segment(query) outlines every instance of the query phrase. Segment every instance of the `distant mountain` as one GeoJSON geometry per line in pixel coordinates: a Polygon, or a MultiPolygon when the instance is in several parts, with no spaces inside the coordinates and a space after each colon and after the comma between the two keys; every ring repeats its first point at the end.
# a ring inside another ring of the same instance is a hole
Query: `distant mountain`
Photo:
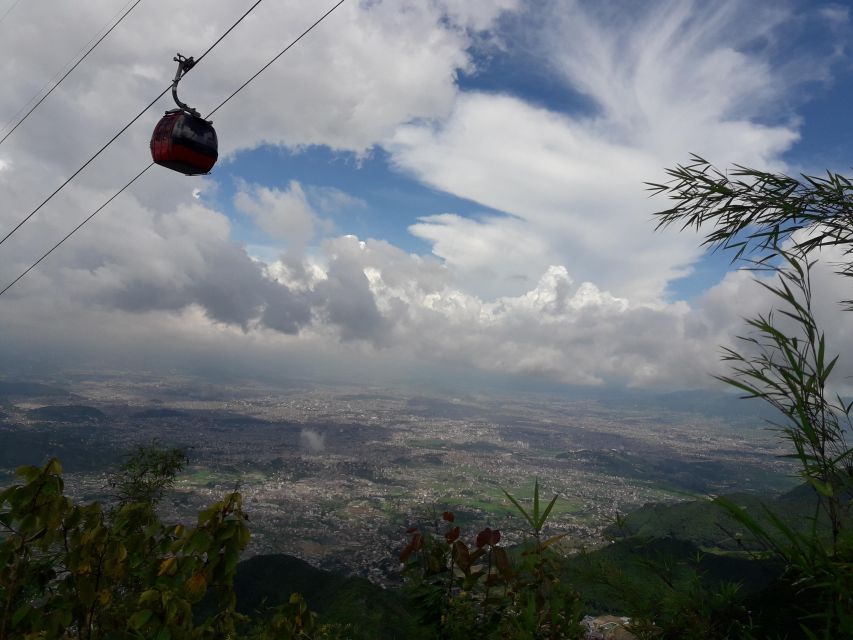
{"type": "MultiPolygon", "coordinates": [[[[601,548],[567,557],[563,561],[563,578],[579,592],[584,612],[595,614],[616,611],[657,611],[662,602],[690,602],[699,585],[708,594],[737,592],[758,637],[792,637],[790,630],[799,628],[801,611],[790,603],[806,602],[802,606],[809,610],[809,596],[784,578],[785,567],[778,558],[755,552],[763,547],[721,507],[708,501],[695,500],[674,504],[648,504],[625,517],[621,528],[612,526],[604,531],[612,543],[601,548]]],[[[750,494],[733,494],[725,497],[746,511],[772,535],[781,536],[770,523],[768,508],[789,527],[802,530],[809,526],[816,503],[816,493],[810,486],[802,485],[782,495],[763,499],[750,494]]],[[[830,536],[825,517],[819,525],[819,530],[830,536]]]]}
{"type": "Polygon", "coordinates": [[[347,637],[364,640],[407,640],[425,637],[399,591],[386,590],[361,577],[350,577],[316,568],[304,561],[288,555],[276,554],[257,556],[239,563],[235,580],[238,611],[249,614],[287,602],[293,592],[301,593],[311,609],[320,614],[321,622],[351,624],[354,630],[347,637]]]}
{"type": "Polygon", "coordinates": [[[96,408],[84,405],[52,405],[33,409],[26,412],[27,419],[50,422],[83,423],[101,423],[106,421],[107,417],[103,412],[96,408]]]}
{"type": "MultiPolygon", "coordinates": [[[[620,526],[612,525],[604,530],[604,535],[613,539],[636,537],[646,539],[674,539],[687,542],[703,548],[720,549],[734,551],[744,548],[757,550],[762,548],[758,541],[721,507],[707,500],[690,500],[673,504],[649,503],[624,517],[620,526]]],[[[814,516],[817,497],[815,491],[806,485],[802,485],[777,497],[764,498],[751,494],[738,493],[724,496],[743,509],[769,531],[774,532],[767,509],[776,515],[792,529],[804,531],[812,524],[810,519],[814,516]]]]}
{"type": "Polygon", "coordinates": [[[702,552],[697,546],[689,542],[670,538],[643,539],[638,537],[620,540],[600,549],[567,557],[563,561],[564,580],[575,587],[580,595],[584,612],[595,615],[615,611],[626,612],[644,602],[653,606],[660,601],[666,591],[665,580],[676,590],[688,593],[695,590],[694,580],[698,578],[705,587],[712,589],[724,583],[739,583],[741,592],[751,601],[759,601],[781,573],[781,567],[773,560],[757,560],[739,554],[702,552]]]}

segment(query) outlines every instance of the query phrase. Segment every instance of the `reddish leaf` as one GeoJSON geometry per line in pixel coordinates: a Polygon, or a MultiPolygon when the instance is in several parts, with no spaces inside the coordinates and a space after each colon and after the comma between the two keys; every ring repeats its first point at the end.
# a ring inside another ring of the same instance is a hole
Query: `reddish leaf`
{"type": "Polygon", "coordinates": [[[405,563],[410,557],[414,550],[410,542],[401,552],[399,556],[400,563],[405,563]]]}
{"type": "Polygon", "coordinates": [[[416,551],[419,551],[423,546],[423,537],[420,533],[414,535],[408,544],[399,555],[400,562],[406,562],[411,555],[416,551]]]}
{"type": "Polygon", "coordinates": [[[498,569],[503,576],[508,577],[512,575],[512,571],[508,555],[504,548],[497,548],[493,551],[495,563],[498,569]]]}
{"type": "Polygon", "coordinates": [[[418,530],[418,528],[416,527],[411,527],[407,529],[406,532],[408,534],[416,533],[418,530]]]}
{"type": "Polygon", "coordinates": [[[450,522],[454,522],[455,518],[453,512],[448,511],[444,511],[442,515],[442,517],[445,521],[450,522]]]}
{"type": "Polygon", "coordinates": [[[452,543],[458,539],[460,535],[460,528],[457,526],[445,534],[446,539],[448,543],[452,543]]]}
{"type": "Polygon", "coordinates": [[[491,543],[492,534],[492,530],[488,527],[483,530],[479,532],[476,538],[476,545],[479,549],[491,543]]]}
{"type": "Polygon", "coordinates": [[[462,541],[457,540],[453,544],[452,550],[453,558],[461,569],[466,573],[469,571],[472,564],[471,558],[468,549],[462,541]]]}
{"type": "Polygon", "coordinates": [[[501,534],[499,530],[492,530],[491,534],[490,545],[494,545],[498,544],[501,538],[501,534]]]}
{"type": "Polygon", "coordinates": [[[186,586],[189,593],[190,597],[194,599],[203,596],[207,589],[207,582],[203,573],[197,572],[192,575],[186,582],[186,586]]]}

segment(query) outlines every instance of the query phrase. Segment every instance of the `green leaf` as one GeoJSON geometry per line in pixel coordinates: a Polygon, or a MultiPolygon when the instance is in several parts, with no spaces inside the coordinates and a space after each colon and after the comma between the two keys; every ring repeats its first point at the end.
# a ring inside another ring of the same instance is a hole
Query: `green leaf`
{"type": "Polygon", "coordinates": [[[554,506],[559,496],[555,494],[549,503],[545,510],[539,523],[539,526],[537,530],[541,529],[544,525],[554,506]]]}
{"type": "Polygon", "coordinates": [[[831,485],[818,479],[814,477],[808,477],[807,482],[813,486],[820,494],[826,497],[832,497],[834,492],[831,485]]]}
{"type": "Polygon", "coordinates": [[[562,539],[568,535],[567,531],[566,533],[556,534],[558,535],[553,536],[545,541],[541,544],[541,548],[544,549],[549,547],[562,539]]]}
{"type": "Polygon", "coordinates": [[[539,487],[538,478],[536,478],[534,485],[533,510],[533,519],[535,523],[534,528],[538,531],[541,526],[540,521],[539,487]]]}
{"type": "Polygon", "coordinates": [[[129,625],[132,629],[137,630],[141,629],[151,618],[153,614],[152,610],[146,609],[138,611],[131,616],[128,622],[129,625]]]}
{"type": "Polygon", "coordinates": [[[20,622],[26,618],[28,614],[32,611],[31,607],[27,605],[23,605],[15,611],[12,617],[12,628],[17,627],[20,622]]]}
{"type": "Polygon", "coordinates": [[[527,521],[533,529],[535,529],[535,525],[533,520],[521,504],[508,492],[503,488],[501,489],[506,496],[512,503],[515,507],[523,516],[527,521]]]}

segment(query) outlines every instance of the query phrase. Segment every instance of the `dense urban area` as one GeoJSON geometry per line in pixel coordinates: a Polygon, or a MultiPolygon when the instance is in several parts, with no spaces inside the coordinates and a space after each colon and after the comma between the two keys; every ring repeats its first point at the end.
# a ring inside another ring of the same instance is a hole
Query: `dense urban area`
{"type": "Polygon", "coordinates": [[[107,476],[136,445],[154,442],[187,449],[190,462],[162,507],[166,520],[188,520],[202,507],[237,487],[246,498],[253,538],[247,555],[276,552],[296,555],[318,566],[363,575],[382,585],[397,581],[399,566],[392,551],[403,545],[406,526],[431,521],[442,509],[452,509],[468,529],[487,524],[500,528],[511,542],[521,526],[502,490],[527,499],[537,477],[548,496],[559,495],[550,523],[551,531],[568,532],[567,546],[599,546],[603,529],[620,514],[649,502],[682,500],[691,496],[737,491],[772,492],[793,486],[782,448],[762,417],[741,410],[735,397],[709,394],[521,394],[442,395],[360,387],[201,382],[182,376],[142,376],[123,373],[77,373],[42,382],[0,381],[0,481],[8,486],[18,464],[36,464],[56,455],[63,462],[70,494],[89,501],[108,495],[107,476]]]}

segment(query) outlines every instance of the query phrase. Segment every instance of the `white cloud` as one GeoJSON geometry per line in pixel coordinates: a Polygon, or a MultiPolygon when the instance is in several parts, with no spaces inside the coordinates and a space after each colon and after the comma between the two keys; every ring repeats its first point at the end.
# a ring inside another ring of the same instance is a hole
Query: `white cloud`
{"type": "Polygon", "coordinates": [[[485,217],[479,221],[452,214],[439,214],[422,218],[419,222],[409,227],[411,233],[430,242],[434,254],[453,270],[465,290],[490,297],[494,297],[508,291],[526,291],[544,270],[557,259],[556,252],[549,246],[547,241],[520,221],[510,218],[485,217]]]}
{"type": "MultiPolygon", "coordinates": [[[[542,34],[542,52],[554,72],[593,101],[595,113],[578,116],[534,106],[517,97],[480,93],[459,94],[448,118],[400,127],[387,145],[397,165],[432,186],[512,215],[471,222],[448,216],[427,220],[411,230],[434,243],[434,252],[452,264],[466,265],[483,255],[483,244],[493,248],[481,271],[498,266],[528,276],[546,263],[564,264],[575,274],[637,301],[659,300],[671,280],[686,274],[699,255],[694,236],[672,232],[654,233],[650,214],[667,203],[648,200],[643,182],[661,178],[662,168],[687,159],[688,152],[697,152],[723,164],[732,161],[769,168],[780,167],[780,156],[799,136],[793,125],[768,126],[760,121],[772,103],[790,87],[790,79],[780,77],[761,53],[743,53],[739,48],[756,35],[753,27],[764,18],[763,29],[771,31],[785,15],[736,3],[699,4],[685,2],[623,7],[628,16],[615,20],[613,10],[592,3],[552,2],[550,19],[542,34]]],[[[519,291],[507,281],[505,292],[519,291]]]]}
{"type": "Polygon", "coordinates": [[[819,15],[832,24],[842,26],[848,24],[850,17],[850,8],[840,4],[832,3],[818,9],[819,15]]]}
{"type": "Polygon", "coordinates": [[[284,241],[290,246],[302,249],[314,237],[316,225],[321,222],[316,213],[308,203],[304,191],[298,181],[291,181],[286,189],[282,190],[256,186],[247,186],[235,195],[235,206],[242,212],[252,217],[256,224],[274,239],[284,241]]]}
{"type": "Polygon", "coordinates": [[[434,4],[447,14],[451,22],[464,28],[479,31],[489,29],[502,12],[514,10],[521,4],[521,0],[432,0],[434,4]]]}
{"type": "Polygon", "coordinates": [[[564,267],[551,267],[523,295],[500,298],[490,302],[455,287],[451,273],[438,262],[405,253],[384,242],[345,237],[326,242],[325,248],[329,259],[329,282],[322,280],[315,290],[323,301],[334,301],[334,308],[327,310],[326,321],[337,327],[343,339],[367,341],[399,360],[474,366],[489,372],[534,375],[576,384],[624,383],[640,386],[667,384],[700,386],[708,382],[707,371],[715,366],[714,333],[682,303],[660,307],[635,306],[587,282],[575,284],[564,267]]]}

